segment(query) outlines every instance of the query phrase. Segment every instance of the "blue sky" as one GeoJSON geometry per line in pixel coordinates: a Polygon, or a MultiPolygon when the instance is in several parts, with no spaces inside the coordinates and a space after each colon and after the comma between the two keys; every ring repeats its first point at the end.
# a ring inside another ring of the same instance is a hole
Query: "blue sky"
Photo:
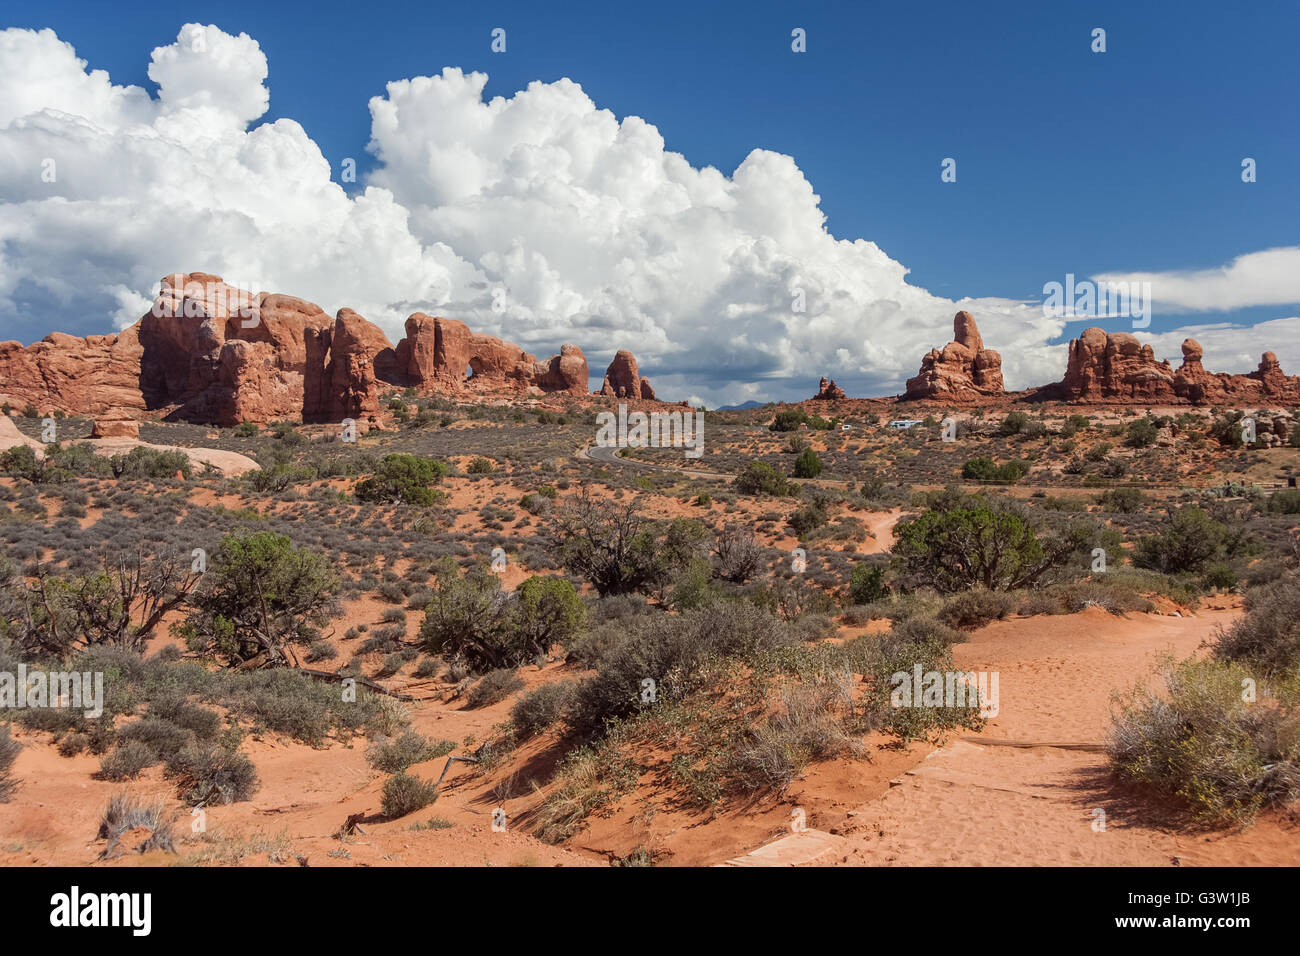
{"type": "MultiPolygon", "coordinates": [[[[270,109],[259,122],[296,119],[330,162],[337,182],[342,157],[358,159],[363,187],[377,160],[365,151],[372,132],[367,103],[391,80],[437,73],[449,65],[489,73],[485,96],[511,96],[533,81],[575,80],[600,109],[646,119],[693,167],[713,166],[729,176],[755,147],[791,156],[816,193],[830,233],[839,239],[867,239],[909,270],[908,282],[940,297],[1038,300],[1046,281],[1077,275],[1215,269],[1244,254],[1300,244],[1300,131],[1294,49],[1300,25],[1300,4],[1127,3],[724,4],[663,2],[624,8],[606,3],[527,4],[314,4],[295,9],[263,2],[91,4],[54,1],[8,11],[3,26],[48,27],[115,84],[157,89],[146,74],[149,50],[173,42],[182,22],[208,23],[255,38],[269,62],[270,109]],[[791,53],[790,30],[806,29],[808,53],[791,53]],[[507,53],[490,52],[492,28],[507,29],[507,53]],[[940,182],[940,161],[957,160],[957,183],[940,182]],[[1241,182],[1242,157],[1257,160],[1258,181],[1241,182]],[[1094,27],[1106,29],[1106,53],[1090,51],[1094,27]]],[[[1294,301],[1175,314],[1157,307],[1151,334],[1205,322],[1254,323],[1297,315],[1294,301]]],[[[50,330],[33,316],[3,337],[34,338],[50,330]]],[[[1078,333],[1073,323],[1052,344],[1078,333]]],[[[1124,320],[1095,323],[1127,330],[1124,320]]]]}

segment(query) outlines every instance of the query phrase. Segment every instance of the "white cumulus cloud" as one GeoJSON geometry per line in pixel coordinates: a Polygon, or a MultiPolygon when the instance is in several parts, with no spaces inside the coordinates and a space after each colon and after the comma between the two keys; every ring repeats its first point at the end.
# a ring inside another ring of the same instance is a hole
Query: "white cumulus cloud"
{"type": "Polygon", "coordinates": [[[173,43],[154,50],[147,71],[158,92],[114,84],[49,30],[0,31],[0,337],[35,338],[53,329],[84,335],[126,325],[142,312],[161,276],[178,271],[212,271],[243,287],[300,295],[332,311],[348,305],[377,323],[396,341],[406,316],[415,310],[452,316],[545,355],[572,341],[586,350],[597,383],[615,349],[631,348],[663,397],[695,397],[711,405],[772,397],[807,397],[822,374],[837,378],[853,395],[899,392],[924,352],[951,339],[954,311],[972,311],[989,346],[1001,350],[1009,389],[1052,381],[1064,368],[1063,320],[1045,318],[1037,305],[1005,299],[945,299],[907,282],[907,269],[871,242],[832,237],[814,188],[791,157],[756,148],[729,174],[668,150],[656,126],[599,108],[572,79],[535,83],[509,97],[483,98],[487,75],[446,68],[438,75],[396,80],[370,102],[374,172],[354,196],[332,181],[330,161],[297,121],[260,122],[269,107],[268,62],[254,37],[186,23],[173,43]]]}
{"type": "Polygon", "coordinates": [[[1223,266],[1209,269],[1148,272],[1110,273],[1093,277],[1099,280],[1149,283],[1156,308],[1170,311],[1218,311],[1265,305],[1288,305],[1300,303],[1300,245],[1267,249],[1238,256],[1223,266]]]}

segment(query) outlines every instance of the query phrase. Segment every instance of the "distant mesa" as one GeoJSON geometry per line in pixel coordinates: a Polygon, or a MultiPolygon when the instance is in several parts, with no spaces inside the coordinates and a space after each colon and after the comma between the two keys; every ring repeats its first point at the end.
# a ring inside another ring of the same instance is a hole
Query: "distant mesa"
{"type": "Polygon", "coordinates": [[[813,398],[813,400],[824,401],[829,401],[845,399],[847,397],[843,389],[836,385],[834,380],[829,380],[823,376],[820,381],[818,393],[813,398]]]}
{"type": "MultiPolygon", "coordinates": [[[[348,307],[331,316],[318,305],[292,296],[235,289],[217,276],[199,272],[166,276],[149,313],[120,333],[79,338],[55,332],[27,348],[18,342],[0,342],[0,402],[103,417],[106,422],[150,416],[227,426],[299,418],[308,423],[376,419],[382,385],[414,388],[419,392],[457,395],[588,394],[589,367],[580,347],[566,343],[558,354],[541,360],[512,343],[472,331],[461,321],[415,313],[405,321],[405,336],[394,348],[381,329],[348,307]]],[[[620,351],[611,365],[600,393],[655,400],[649,381],[639,375],[632,353],[620,351]]]]}
{"type": "Polygon", "coordinates": [[[956,402],[973,402],[1004,394],[1000,354],[994,350],[985,348],[974,318],[969,312],[961,311],[954,317],[954,339],[941,349],[933,349],[923,357],[919,374],[906,382],[905,399],[937,399],[956,402]]]}

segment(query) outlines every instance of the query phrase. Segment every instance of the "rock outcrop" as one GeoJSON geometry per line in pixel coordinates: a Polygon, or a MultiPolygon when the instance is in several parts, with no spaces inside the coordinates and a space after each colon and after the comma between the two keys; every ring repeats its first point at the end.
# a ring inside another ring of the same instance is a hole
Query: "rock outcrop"
{"type": "Polygon", "coordinates": [[[395,367],[395,351],[381,330],[351,309],[344,308],[338,312],[332,329],[309,328],[307,332],[302,415],[303,422],[335,422],[347,419],[359,420],[374,417],[379,401],[377,366],[395,367]]]}
{"type": "Polygon", "coordinates": [[[626,350],[618,350],[606,371],[599,394],[605,396],[629,399],[657,400],[649,380],[639,374],[638,364],[633,354],[626,350]]]}
{"type": "Polygon", "coordinates": [[[1070,344],[1065,379],[1043,390],[1043,394],[1082,403],[1167,404],[1218,404],[1228,402],[1272,401],[1287,404],[1300,403],[1300,378],[1283,374],[1274,352],[1265,352],[1256,371],[1248,374],[1209,373],[1203,366],[1203,347],[1190,337],[1182,343],[1183,363],[1175,370],[1167,360],[1157,361],[1151,346],[1142,344],[1132,335],[1089,328],[1070,344]]]}
{"type": "Polygon", "coordinates": [[[171,409],[170,418],[223,425],[296,418],[302,416],[308,335],[330,328],[334,321],[317,305],[291,296],[250,292],[229,287],[217,276],[195,273],[166,277],[150,312],[137,323],[142,350],[139,383],[148,409],[171,409]]]}
{"type": "Polygon", "coordinates": [[[81,338],[55,332],[27,348],[17,341],[0,342],[0,400],[19,411],[30,404],[43,412],[57,410],[73,413],[101,413],[113,408],[127,408],[141,414],[147,408],[140,387],[140,362],[142,351],[135,326],[116,334],[81,338]]]}
{"type": "Polygon", "coordinates": [[[139,439],[139,420],[122,414],[96,419],[92,425],[91,439],[112,438],[128,438],[139,439]]]}
{"type": "Polygon", "coordinates": [[[1174,391],[1174,371],[1167,361],[1156,361],[1151,346],[1141,344],[1135,336],[1127,333],[1109,333],[1097,328],[1089,328],[1070,343],[1066,371],[1062,386],[1066,399],[1077,401],[1147,403],[1177,400],[1174,391]]]}
{"type": "Polygon", "coordinates": [[[536,385],[546,392],[562,392],[578,395],[586,395],[588,390],[589,370],[585,355],[577,345],[566,344],[561,346],[560,353],[546,361],[537,363],[536,385]]]}
{"type": "Polygon", "coordinates": [[[813,396],[813,400],[820,400],[829,401],[845,399],[847,397],[845,392],[832,380],[822,377],[820,381],[819,390],[817,394],[813,396]]]}
{"type": "Polygon", "coordinates": [[[513,344],[489,335],[472,332],[464,322],[415,312],[405,323],[405,335],[395,350],[395,366],[400,382],[419,389],[456,391],[468,387],[522,390],[536,388],[544,392],[563,392],[578,395],[587,394],[588,370],[585,356],[577,345],[564,344],[559,354],[542,361],[513,344]]]}
{"type": "Polygon", "coordinates": [[[463,322],[416,313],[406,321],[406,335],[395,349],[379,328],[349,308],[332,317],[316,304],[290,296],[235,289],[213,274],[191,273],[166,276],[148,315],[119,334],[78,338],[55,332],[28,348],[17,342],[0,342],[0,400],[14,407],[102,416],[111,411],[137,416],[155,413],[174,419],[222,425],[301,418],[305,423],[376,417],[381,383],[454,393],[464,390],[587,394],[589,373],[585,356],[577,345],[563,345],[559,354],[541,361],[512,343],[472,331],[463,322]]]}
{"type": "Polygon", "coordinates": [[[933,349],[923,357],[919,374],[906,382],[905,399],[941,399],[946,401],[969,402],[1003,394],[1000,353],[985,348],[974,318],[967,311],[957,312],[954,321],[954,339],[941,349],[933,349]]]}

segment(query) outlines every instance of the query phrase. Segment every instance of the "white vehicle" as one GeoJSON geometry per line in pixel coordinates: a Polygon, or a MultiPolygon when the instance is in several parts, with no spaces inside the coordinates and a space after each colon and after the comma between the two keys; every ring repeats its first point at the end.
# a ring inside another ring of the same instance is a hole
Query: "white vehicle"
{"type": "Polygon", "coordinates": [[[847,431],[851,430],[852,426],[846,423],[842,423],[840,427],[840,431],[847,431]]]}
{"type": "Polygon", "coordinates": [[[889,428],[897,430],[907,430],[916,425],[921,424],[924,420],[899,419],[901,420],[893,420],[888,423],[889,428]]]}

